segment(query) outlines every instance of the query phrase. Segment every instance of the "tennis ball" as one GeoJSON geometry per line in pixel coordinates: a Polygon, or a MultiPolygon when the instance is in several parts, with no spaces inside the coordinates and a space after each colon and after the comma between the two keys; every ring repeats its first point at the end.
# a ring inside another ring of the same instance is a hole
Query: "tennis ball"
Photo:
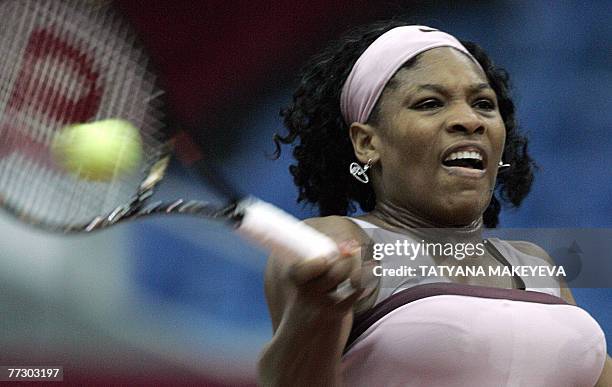
{"type": "Polygon", "coordinates": [[[134,171],[139,167],[142,157],[142,141],[138,129],[128,121],[121,119],[107,119],[95,122],[71,125],[64,128],[56,135],[52,145],[52,154],[56,162],[69,172],[83,179],[97,181],[107,181],[134,171]]]}

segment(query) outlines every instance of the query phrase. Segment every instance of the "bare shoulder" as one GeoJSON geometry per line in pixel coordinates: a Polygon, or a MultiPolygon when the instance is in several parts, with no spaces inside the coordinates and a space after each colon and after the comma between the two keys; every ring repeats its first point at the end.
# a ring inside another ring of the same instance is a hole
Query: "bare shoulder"
{"type": "Polygon", "coordinates": [[[526,254],[537,257],[543,259],[552,265],[556,264],[547,252],[543,248],[536,244],[531,242],[526,241],[522,241],[508,240],[507,242],[513,247],[518,250],[526,254]]]}
{"type": "Polygon", "coordinates": [[[329,216],[325,217],[315,217],[304,220],[304,223],[325,234],[337,242],[347,241],[353,239],[362,244],[366,244],[369,242],[369,238],[365,232],[356,224],[347,218],[340,216],[329,216]]]}
{"type": "MultiPolygon", "coordinates": [[[[555,265],[553,258],[541,247],[534,243],[526,241],[510,241],[509,239],[508,243],[515,248],[523,253],[543,259],[551,265],[555,265]]],[[[561,296],[564,300],[573,305],[576,305],[576,302],[574,298],[570,289],[563,279],[561,282],[561,296]]]]}

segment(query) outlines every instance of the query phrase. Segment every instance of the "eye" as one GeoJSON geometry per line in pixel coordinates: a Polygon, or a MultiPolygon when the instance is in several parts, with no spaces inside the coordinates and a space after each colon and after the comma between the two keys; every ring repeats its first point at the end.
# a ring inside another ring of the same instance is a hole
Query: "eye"
{"type": "Polygon", "coordinates": [[[423,100],[414,105],[414,109],[421,110],[429,110],[438,108],[443,106],[442,102],[440,100],[433,98],[429,98],[424,100],[423,100]]]}
{"type": "Polygon", "coordinates": [[[494,102],[492,100],[488,99],[484,98],[486,99],[480,99],[476,101],[473,105],[475,107],[479,109],[486,110],[494,110],[496,106],[494,102]]]}

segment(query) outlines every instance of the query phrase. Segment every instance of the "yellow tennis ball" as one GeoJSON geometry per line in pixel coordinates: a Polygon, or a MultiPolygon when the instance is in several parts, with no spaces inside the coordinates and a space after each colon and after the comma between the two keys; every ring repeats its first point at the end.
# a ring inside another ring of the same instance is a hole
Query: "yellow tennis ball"
{"type": "Polygon", "coordinates": [[[142,157],[142,141],[138,129],[128,121],[121,119],[107,119],[94,122],[68,126],[60,131],[55,138],[52,145],[52,154],[56,161],[66,170],[82,179],[97,181],[107,181],[119,176],[133,172],[139,167],[142,157]]]}

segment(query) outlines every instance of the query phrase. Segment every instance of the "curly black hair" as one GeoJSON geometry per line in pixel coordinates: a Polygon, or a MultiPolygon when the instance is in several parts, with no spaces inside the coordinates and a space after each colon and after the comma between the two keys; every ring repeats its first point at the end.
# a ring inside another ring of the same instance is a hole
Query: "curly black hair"
{"type": "MultiPolygon", "coordinates": [[[[347,125],[342,117],[339,100],[342,87],[355,62],[367,47],[382,34],[390,29],[407,24],[400,21],[384,21],[354,30],[315,56],[302,70],[299,85],[293,95],[292,103],[280,111],[289,134],[284,135],[274,134],[275,156],[279,158],[282,144],[293,144],[293,155],[297,162],[289,168],[299,192],[297,201],[317,204],[321,216],[334,215],[344,215],[355,212],[355,202],[366,212],[374,209],[376,199],[372,186],[359,183],[347,172],[347,165],[356,160],[347,125]]],[[[515,107],[510,95],[508,75],[506,71],[494,65],[482,48],[472,42],[460,41],[483,68],[490,84],[497,95],[500,113],[506,128],[506,140],[502,159],[512,165],[498,176],[494,194],[483,216],[485,227],[493,228],[498,225],[502,201],[517,208],[530,190],[537,167],[527,151],[528,139],[520,133],[515,116],[515,107]]],[[[376,120],[378,108],[374,107],[368,123],[376,120]]],[[[417,61],[418,55],[402,67],[409,67],[417,61]]]]}

